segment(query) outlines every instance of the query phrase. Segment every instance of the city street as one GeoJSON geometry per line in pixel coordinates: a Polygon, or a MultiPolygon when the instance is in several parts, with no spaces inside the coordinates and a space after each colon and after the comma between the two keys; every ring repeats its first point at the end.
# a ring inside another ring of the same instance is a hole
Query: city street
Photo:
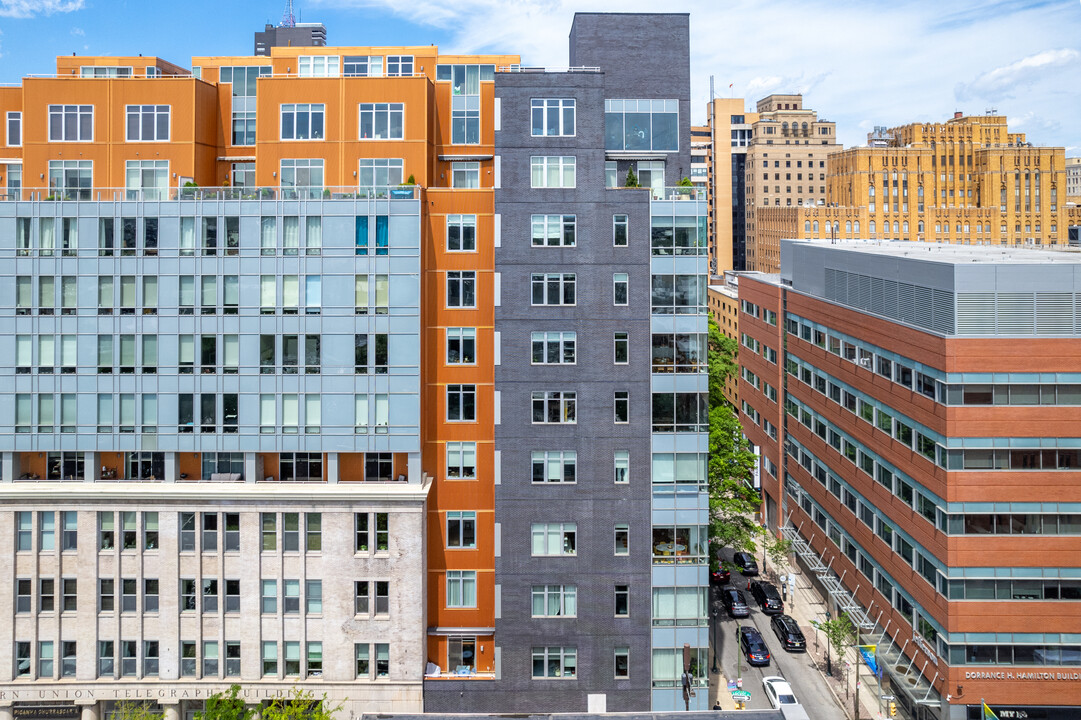
{"type": "MultiPolygon", "coordinates": [[[[751,610],[750,618],[734,619],[729,617],[719,598],[720,588],[711,588],[711,650],[719,648],[717,663],[722,677],[716,691],[723,708],[734,707],[725,681],[742,677],[744,690],[752,694],[745,707],[749,709],[767,709],[771,707],[762,687],[762,677],[781,675],[789,682],[798,701],[803,705],[814,720],[845,720],[845,714],[839,706],[820,672],[812,662],[810,653],[789,653],[784,650],[770,626],[770,617],[762,613],[750,593],[745,590],[747,578],[734,571],[730,587],[742,590],[751,610]],[[770,666],[750,667],[739,647],[737,632],[740,625],[753,625],[759,630],[772,656],[770,666]]],[[[801,621],[800,625],[811,651],[815,649],[815,632],[801,621]]],[[[714,658],[711,651],[709,660],[713,668],[714,658]]]]}

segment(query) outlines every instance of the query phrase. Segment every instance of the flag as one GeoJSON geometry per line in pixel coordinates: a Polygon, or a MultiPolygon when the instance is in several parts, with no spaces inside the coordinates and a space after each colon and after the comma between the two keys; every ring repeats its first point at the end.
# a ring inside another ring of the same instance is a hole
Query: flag
{"type": "Polygon", "coordinates": [[[730,90],[732,88],[734,84],[730,84],[729,86],[730,90]]]}
{"type": "Polygon", "coordinates": [[[998,716],[996,715],[986,703],[981,700],[982,709],[982,713],[981,720],[999,720],[998,716]]]}

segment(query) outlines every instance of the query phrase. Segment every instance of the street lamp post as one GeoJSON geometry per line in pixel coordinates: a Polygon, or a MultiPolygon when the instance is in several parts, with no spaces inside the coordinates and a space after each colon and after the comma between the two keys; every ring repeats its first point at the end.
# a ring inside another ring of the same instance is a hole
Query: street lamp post
{"type": "Polygon", "coordinates": [[[713,657],[712,674],[719,674],[718,661],[719,643],[717,635],[717,630],[719,626],[719,617],[717,616],[715,603],[711,601],[711,618],[712,626],[713,648],[713,657]]]}
{"type": "MultiPolygon", "coordinates": [[[[826,676],[832,677],[831,657],[830,650],[830,644],[828,636],[827,638],[827,663],[826,676]]],[[[831,619],[829,611],[826,611],[827,623],[831,619]]]]}

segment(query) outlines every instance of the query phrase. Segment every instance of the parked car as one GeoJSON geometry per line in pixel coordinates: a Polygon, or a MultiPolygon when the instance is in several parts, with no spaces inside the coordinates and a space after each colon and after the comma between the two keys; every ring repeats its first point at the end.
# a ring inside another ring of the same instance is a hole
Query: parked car
{"type": "Polygon", "coordinates": [[[743,626],[739,627],[740,646],[750,665],[768,666],[770,663],[771,656],[758,630],[752,626],[743,626]]]}
{"type": "Polygon", "coordinates": [[[750,613],[742,592],[731,588],[724,588],[721,593],[722,601],[729,615],[734,618],[749,617],[750,613]]]}
{"type": "Polygon", "coordinates": [[[710,585],[715,586],[720,586],[728,584],[731,578],[731,572],[727,569],[722,567],[718,569],[710,572],[710,585]]]}
{"type": "Polygon", "coordinates": [[[797,705],[798,703],[790,685],[783,677],[777,676],[769,676],[763,678],[763,684],[766,695],[770,702],[772,707],[776,709],[783,705],[797,705]]]}
{"type": "Polygon", "coordinates": [[[776,588],[770,583],[763,581],[756,581],[751,583],[751,592],[758,603],[763,613],[769,615],[778,614],[782,614],[784,610],[782,599],[776,588]]]}
{"type": "Polygon", "coordinates": [[[785,614],[774,615],[771,621],[771,627],[785,650],[791,652],[806,652],[806,641],[794,618],[785,614]]]}
{"type": "Polygon", "coordinates": [[[736,566],[744,576],[756,576],[760,573],[757,564],[753,556],[749,553],[740,551],[734,554],[733,561],[736,566]]]}

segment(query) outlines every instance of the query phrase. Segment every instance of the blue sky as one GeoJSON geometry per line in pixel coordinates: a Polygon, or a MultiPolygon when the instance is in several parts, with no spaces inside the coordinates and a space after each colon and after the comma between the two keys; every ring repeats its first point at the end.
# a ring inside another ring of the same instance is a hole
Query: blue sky
{"type": "MultiPolygon", "coordinates": [[[[806,105],[836,123],[844,145],[862,144],[873,126],[944,120],[957,110],[976,115],[992,109],[1009,117],[1011,129],[1025,132],[1033,144],[1066,146],[1069,154],[1081,155],[1081,0],[893,0],[889,3],[861,0],[676,0],[663,8],[691,13],[693,122],[703,122],[711,74],[718,94],[746,98],[749,106],[769,92],[804,92],[806,105]]],[[[250,54],[253,31],[280,20],[286,2],[99,0],[0,0],[0,83],[15,83],[26,74],[54,72],[56,54],[155,54],[187,67],[193,55],[250,54]]],[[[313,0],[297,0],[296,7],[303,20],[325,22],[330,44],[438,44],[445,52],[504,52],[521,54],[525,63],[556,67],[567,63],[567,34],[574,11],[656,11],[654,0],[313,0]]]]}

